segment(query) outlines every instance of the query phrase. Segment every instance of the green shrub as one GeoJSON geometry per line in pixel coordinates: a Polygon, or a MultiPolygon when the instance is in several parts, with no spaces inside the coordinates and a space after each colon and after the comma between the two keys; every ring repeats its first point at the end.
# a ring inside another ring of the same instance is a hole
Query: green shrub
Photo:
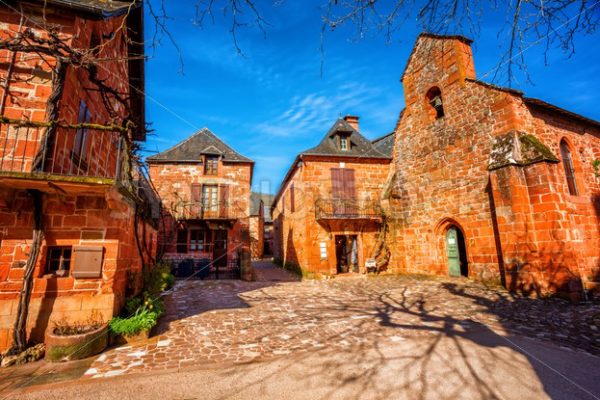
{"type": "Polygon", "coordinates": [[[124,309],[125,316],[131,316],[135,314],[137,310],[141,307],[143,302],[143,298],[141,296],[138,296],[131,298],[126,301],[124,309]]]}
{"type": "Polygon", "coordinates": [[[283,263],[284,264],[282,259],[280,258],[274,258],[273,261],[274,264],[280,267],[283,267],[283,263]]]}
{"type": "Polygon", "coordinates": [[[114,317],[109,323],[110,329],[115,333],[124,336],[133,336],[142,332],[151,330],[157,323],[159,315],[156,311],[152,311],[147,308],[142,308],[133,316],[128,318],[114,317]]]}
{"type": "Polygon", "coordinates": [[[166,263],[158,263],[145,274],[144,279],[144,290],[152,294],[157,294],[169,289],[173,286],[174,282],[174,277],[171,272],[171,268],[170,264],[166,263]]]}
{"type": "Polygon", "coordinates": [[[115,333],[124,336],[132,336],[144,331],[148,331],[157,324],[159,318],[164,312],[164,305],[161,298],[155,298],[149,297],[149,292],[144,292],[143,295],[127,300],[125,307],[125,315],[121,317],[114,317],[109,323],[111,330],[115,333]]]}

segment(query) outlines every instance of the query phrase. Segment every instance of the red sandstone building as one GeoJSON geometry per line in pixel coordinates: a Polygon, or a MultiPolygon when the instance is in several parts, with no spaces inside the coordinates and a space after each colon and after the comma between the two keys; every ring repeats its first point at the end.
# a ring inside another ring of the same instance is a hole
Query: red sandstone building
{"type": "Polygon", "coordinates": [[[389,267],[394,271],[425,272],[446,275],[464,275],[481,281],[501,281],[510,289],[540,292],[563,292],[578,296],[585,295],[581,287],[592,288],[598,286],[600,265],[600,190],[600,123],[536,99],[529,98],[519,91],[495,86],[477,80],[469,39],[457,36],[443,37],[423,33],[418,38],[402,78],[406,108],[401,114],[395,133],[394,159],[389,184],[381,195],[388,222],[389,267]]]}
{"type": "Polygon", "coordinates": [[[221,272],[233,273],[239,265],[243,250],[247,252],[250,243],[249,234],[250,192],[254,163],[231,148],[209,130],[204,128],[175,146],[146,160],[149,166],[149,175],[163,203],[163,221],[160,234],[161,251],[165,259],[172,260],[177,271],[179,265],[186,269],[185,275],[193,273],[190,268],[204,268],[197,263],[212,262],[211,271],[217,275],[221,272]]]}
{"type": "Polygon", "coordinates": [[[0,106],[0,282],[0,349],[10,347],[26,264],[34,264],[32,297],[27,325],[31,340],[41,341],[49,323],[56,320],[86,321],[93,312],[108,321],[120,308],[125,297],[138,290],[142,259],[149,261],[154,255],[156,234],[148,204],[153,194],[146,182],[133,165],[131,148],[133,140],[144,140],[144,99],[140,94],[144,83],[142,9],[127,2],[53,1],[16,1],[0,7],[1,39],[3,43],[12,40],[22,46],[17,50],[7,46],[0,50],[0,75],[4,84],[0,106]],[[50,41],[49,26],[82,63],[65,62],[58,64],[52,54],[44,50],[50,41]],[[34,227],[42,234],[37,259],[34,227]],[[29,43],[38,45],[37,51],[29,51],[29,43]],[[113,93],[120,93],[121,100],[117,100],[113,93]]]}
{"type": "Polygon", "coordinates": [[[337,121],[317,146],[299,154],[294,161],[273,201],[274,257],[285,264],[300,267],[304,273],[329,275],[339,273],[364,271],[366,259],[374,256],[377,251],[382,227],[383,215],[379,207],[379,198],[388,174],[391,156],[386,150],[387,137],[373,144],[359,132],[358,117],[348,116],[337,121]]]}
{"type": "Polygon", "coordinates": [[[254,260],[259,260],[263,258],[265,246],[265,208],[261,193],[252,192],[250,196],[250,205],[249,226],[250,244],[251,258],[254,260]]]}

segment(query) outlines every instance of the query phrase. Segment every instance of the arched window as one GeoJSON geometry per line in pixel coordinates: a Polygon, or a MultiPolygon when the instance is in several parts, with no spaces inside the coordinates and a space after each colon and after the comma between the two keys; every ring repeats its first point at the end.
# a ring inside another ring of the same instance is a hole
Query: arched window
{"type": "Polygon", "coordinates": [[[572,154],[567,142],[563,139],[560,144],[560,151],[569,191],[570,195],[578,195],[578,190],[576,182],[574,165],[573,164],[572,154]]]}
{"type": "Polygon", "coordinates": [[[433,87],[428,90],[426,95],[427,101],[430,107],[431,113],[437,119],[444,117],[444,113],[443,102],[441,92],[438,87],[433,87]]]}

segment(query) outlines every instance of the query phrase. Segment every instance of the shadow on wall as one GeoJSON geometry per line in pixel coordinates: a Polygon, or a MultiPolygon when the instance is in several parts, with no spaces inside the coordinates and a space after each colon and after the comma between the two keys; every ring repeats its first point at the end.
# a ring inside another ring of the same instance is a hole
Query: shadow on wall
{"type": "Polygon", "coordinates": [[[286,250],[284,255],[283,266],[284,268],[293,272],[301,275],[300,264],[297,252],[294,243],[294,237],[293,239],[294,232],[293,228],[289,228],[288,231],[286,243],[286,250]]]}
{"type": "Polygon", "coordinates": [[[29,339],[30,342],[43,343],[44,341],[46,329],[52,329],[53,327],[50,321],[56,299],[58,288],[58,282],[57,278],[50,278],[46,280],[46,292],[41,300],[39,312],[31,329],[31,333],[29,339]]]}

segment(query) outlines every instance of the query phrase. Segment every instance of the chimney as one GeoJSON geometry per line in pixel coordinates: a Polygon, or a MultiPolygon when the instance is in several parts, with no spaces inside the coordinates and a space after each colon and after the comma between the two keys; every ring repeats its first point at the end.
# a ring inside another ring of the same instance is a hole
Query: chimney
{"type": "Polygon", "coordinates": [[[359,118],[358,116],[346,115],[344,118],[345,121],[357,131],[359,131],[359,118]]]}

